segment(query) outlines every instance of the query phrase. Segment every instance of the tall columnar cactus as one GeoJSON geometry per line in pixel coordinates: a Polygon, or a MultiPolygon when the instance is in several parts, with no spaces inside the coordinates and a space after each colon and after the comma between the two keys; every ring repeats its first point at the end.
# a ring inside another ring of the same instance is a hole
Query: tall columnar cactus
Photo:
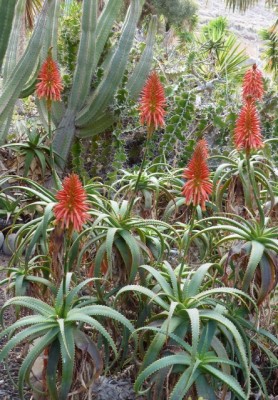
{"type": "Polygon", "coordinates": [[[7,133],[7,129],[9,125],[16,100],[17,100],[26,84],[32,75],[35,66],[37,65],[44,38],[46,26],[51,24],[52,18],[52,14],[55,4],[55,0],[46,0],[43,7],[36,25],[36,27],[32,35],[25,51],[18,62],[15,61],[15,54],[9,50],[14,46],[15,48],[14,52],[17,52],[17,47],[15,44],[15,39],[20,33],[19,25],[17,22],[20,15],[20,6],[23,0],[18,0],[16,7],[15,17],[13,21],[11,34],[7,52],[6,62],[8,66],[4,68],[6,80],[4,81],[2,93],[0,99],[0,144],[4,142],[7,133]]]}
{"type": "MultiPolygon", "coordinates": [[[[105,7],[98,17],[98,0],[83,0],[83,5],[81,27],[81,35],[76,66],[73,78],[72,87],[66,105],[62,102],[53,104],[53,122],[55,130],[55,135],[53,145],[56,152],[62,157],[65,165],[74,137],[87,137],[100,133],[112,125],[116,117],[109,108],[112,103],[117,89],[122,81],[132,46],[138,20],[145,0],[132,0],[124,21],[121,34],[117,44],[108,53],[104,60],[102,56],[104,48],[116,18],[121,9],[123,0],[108,0],[105,7]],[[103,76],[95,90],[91,92],[91,81],[99,66],[103,67],[103,76]]],[[[32,60],[32,68],[27,71],[24,60],[30,53],[30,44],[36,40],[36,54],[40,53],[41,61],[45,58],[47,50],[52,45],[54,57],[56,53],[58,17],[60,10],[60,0],[46,0],[40,19],[24,55],[12,72],[5,87],[13,87],[13,96],[4,90],[0,102],[0,125],[10,115],[16,99],[19,95],[29,94],[34,86],[34,79],[32,79],[36,63],[36,56],[32,60]],[[44,28],[41,21],[45,19],[47,13],[47,23],[44,28]],[[38,37],[38,29],[44,38],[38,37]],[[16,82],[16,73],[21,78],[16,82]]],[[[152,51],[156,29],[156,17],[152,17],[150,25],[145,49],[126,86],[131,97],[137,98],[150,70],[152,59],[152,51]]],[[[43,119],[47,116],[44,101],[38,101],[37,103],[40,114],[43,119]]],[[[0,132],[0,144],[6,136],[0,132]]]]}
{"type": "MultiPolygon", "coordinates": [[[[99,18],[97,20],[97,0],[83,0],[82,32],[77,60],[77,64],[67,108],[61,121],[58,125],[54,141],[54,150],[66,161],[74,136],[85,137],[97,134],[110,126],[115,121],[115,116],[108,110],[108,106],[112,103],[116,90],[121,83],[128,60],[129,53],[132,46],[138,20],[140,16],[144,0],[132,0],[124,22],[120,38],[114,49],[107,55],[108,60],[102,60],[104,68],[103,78],[94,91],[90,94],[90,83],[98,65],[106,42],[116,17],[122,6],[122,0],[109,0],[99,18]]],[[[151,23],[146,47],[141,59],[136,67],[127,84],[131,96],[137,96],[148,74],[152,58],[152,49],[156,27],[156,18],[154,17],[151,23]]]]}
{"type": "Polygon", "coordinates": [[[14,13],[15,8],[16,4],[16,0],[9,0],[8,2],[5,0],[0,0],[0,13],[1,19],[0,40],[0,71],[1,69],[2,63],[4,58],[11,30],[14,13]]]}

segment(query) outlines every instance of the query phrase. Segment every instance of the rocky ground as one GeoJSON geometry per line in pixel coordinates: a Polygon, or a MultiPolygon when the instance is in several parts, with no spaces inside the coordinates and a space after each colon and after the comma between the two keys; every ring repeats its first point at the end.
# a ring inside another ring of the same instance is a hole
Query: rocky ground
{"type": "Polygon", "coordinates": [[[247,53],[260,67],[262,64],[261,54],[263,49],[263,43],[259,36],[259,32],[261,29],[270,27],[277,20],[278,16],[273,9],[267,8],[265,5],[265,0],[259,0],[257,5],[250,8],[245,12],[241,12],[237,10],[233,11],[225,6],[225,0],[195,0],[199,6],[199,20],[201,25],[209,21],[214,18],[221,16],[227,17],[229,24],[229,28],[240,40],[246,49],[247,53]]]}

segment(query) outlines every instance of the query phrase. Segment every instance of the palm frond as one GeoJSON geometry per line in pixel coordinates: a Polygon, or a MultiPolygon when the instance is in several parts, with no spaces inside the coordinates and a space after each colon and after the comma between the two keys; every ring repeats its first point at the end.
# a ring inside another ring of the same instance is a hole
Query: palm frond
{"type": "Polygon", "coordinates": [[[260,33],[261,37],[264,41],[265,50],[263,54],[263,57],[266,63],[265,66],[265,70],[273,74],[274,78],[278,76],[278,18],[276,21],[270,28],[262,30],[260,33]]]}
{"type": "MultiPolygon", "coordinates": [[[[245,11],[249,8],[257,4],[258,4],[258,0],[225,0],[227,6],[235,11],[237,9],[241,11],[245,11]]],[[[274,0],[265,0],[265,4],[270,7],[273,6],[275,6],[277,2],[274,0]]]]}
{"type": "Polygon", "coordinates": [[[34,24],[34,20],[36,15],[40,10],[42,6],[42,0],[26,0],[25,13],[25,22],[27,29],[33,29],[34,24]]]}

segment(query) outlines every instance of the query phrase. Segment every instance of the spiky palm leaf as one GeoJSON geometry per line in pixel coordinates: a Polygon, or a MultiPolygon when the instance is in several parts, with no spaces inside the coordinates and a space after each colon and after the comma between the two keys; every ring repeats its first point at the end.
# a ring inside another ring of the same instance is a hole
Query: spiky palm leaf
{"type": "MultiPolygon", "coordinates": [[[[235,9],[239,9],[241,11],[245,11],[249,8],[257,4],[258,4],[258,0],[225,0],[227,6],[233,9],[233,12],[235,9]]],[[[269,6],[274,6],[276,2],[275,0],[265,0],[266,5],[269,6]]]]}
{"type": "Polygon", "coordinates": [[[265,49],[263,57],[266,62],[265,69],[268,72],[273,73],[274,77],[278,77],[278,19],[277,19],[274,25],[267,29],[265,29],[261,31],[261,38],[264,40],[265,44],[265,49]]]}
{"type": "Polygon", "coordinates": [[[34,25],[34,20],[37,13],[41,10],[42,4],[42,0],[26,0],[25,13],[25,23],[27,28],[29,29],[33,29],[34,25]]]}

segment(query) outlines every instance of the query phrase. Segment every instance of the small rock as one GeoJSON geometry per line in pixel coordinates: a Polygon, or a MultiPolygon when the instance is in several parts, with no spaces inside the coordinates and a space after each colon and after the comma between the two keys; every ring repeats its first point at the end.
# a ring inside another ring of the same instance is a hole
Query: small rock
{"type": "Polygon", "coordinates": [[[8,256],[12,256],[15,251],[16,247],[16,242],[17,234],[15,233],[11,233],[13,234],[9,234],[6,238],[3,245],[3,253],[8,256]]]}
{"type": "Polygon", "coordinates": [[[4,236],[2,232],[0,230],[0,249],[1,251],[4,241],[4,236]]]}
{"type": "Polygon", "coordinates": [[[118,379],[109,379],[105,377],[100,377],[98,381],[93,384],[92,392],[97,400],[135,400],[136,396],[134,391],[133,386],[129,380],[118,379]]]}

